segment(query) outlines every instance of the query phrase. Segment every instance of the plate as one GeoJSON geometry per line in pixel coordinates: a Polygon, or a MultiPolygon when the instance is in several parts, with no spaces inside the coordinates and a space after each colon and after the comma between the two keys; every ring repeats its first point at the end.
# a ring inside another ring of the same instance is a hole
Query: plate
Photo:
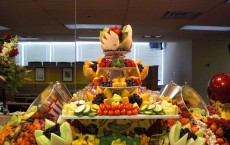
{"type": "Polygon", "coordinates": [[[125,70],[136,69],[136,67],[124,67],[120,68],[116,67],[99,67],[99,69],[106,70],[125,70]]]}
{"type": "Polygon", "coordinates": [[[131,89],[140,87],[141,86],[137,86],[123,87],[105,87],[99,86],[103,89],[105,89],[105,88],[117,90],[124,89],[131,89]]]}
{"type": "Polygon", "coordinates": [[[64,119],[158,119],[173,118],[181,118],[181,116],[179,115],[133,115],[129,116],[125,115],[115,116],[96,116],[92,117],[86,116],[78,117],[80,116],[69,116],[61,115],[61,118],[64,119]]]}
{"type": "Polygon", "coordinates": [[[108,55],[114,55],[127,54],[131,52],[132,51],[116,51],[110,50],[112,51],[103,51],[103,54],[108,55]]]}

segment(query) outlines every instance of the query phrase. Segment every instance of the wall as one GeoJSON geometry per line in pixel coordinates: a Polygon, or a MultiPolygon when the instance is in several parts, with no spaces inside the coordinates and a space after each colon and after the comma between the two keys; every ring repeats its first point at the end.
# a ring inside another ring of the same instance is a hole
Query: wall
{"type": "Polygon", "coordinates": [[[188,84],[192,84],[192,42],[190,41],[178,41],[176,42],[168,42],[166,43],[166,47],[167,48],[163,49],[163,65],[163,80],[164,84],[166,84],[172,80],[179,85],[183,85],[186,82],[188,82],[188,84]]]}
{"type": "Polygon", "coordinates": [[[230,73],[230,56],[228,48],[228,44],[230,44],[230,40],[210,40],[206,39],[208,40],[193,40],[192,45],[192,74],[192,85],[195,90],[203,97],[206,102],[208,102],[207,95],[207,86],[209,81],[214,75],[222,72],[229,73],[230,73]]]}

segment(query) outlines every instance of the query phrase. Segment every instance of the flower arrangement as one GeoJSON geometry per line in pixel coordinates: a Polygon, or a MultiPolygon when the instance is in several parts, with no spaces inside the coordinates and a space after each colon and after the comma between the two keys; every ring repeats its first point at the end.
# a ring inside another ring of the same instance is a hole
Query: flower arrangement
{"type": "Polygon", "coordinates": [[[16,35],[13,39],[11,35],[7,33],[8,34],[5,34],[3,38],[0,39],[0,80],[1,84],[0,87],[4,89],[6,94],[9,95],[13,95],[17,92],[18,88],[22,86],[24,82],[28,81],[29,80],[28,78],[30,70],[27,70],[25,67],[17,65],[15,60],[15,56],[16,56],[19,54],[17,46],[18,41],[18,37],[16,35]]]}

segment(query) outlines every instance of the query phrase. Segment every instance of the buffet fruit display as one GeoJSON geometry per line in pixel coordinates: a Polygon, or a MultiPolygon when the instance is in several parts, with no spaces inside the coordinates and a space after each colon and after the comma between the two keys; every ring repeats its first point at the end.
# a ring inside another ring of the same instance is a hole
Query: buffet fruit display
{"type": "MultiPolygon", "coordinates": [[[[85,61],[83,68],[83,72],[85,77],[92,82],[83,89],[71,95],[65,85],[58,82],[50,84],[37,98],[31,105],[26,112],[20,113],[12,116],[11,120],[0,126],[0,145],[37,145],[55,145],[59,144],[66,145],[161,145],[229,145],[230,141],[230,125],[228,105],[222,104],[219,100],[207,106],[197,92],[187,84],[180,86],[172,82],[165,85],[161,91],[150,90],[142,86],[142,81],[147,77],[149,66],[143,66],[141,62],[126,58],[124,56],[131,51],[132,43],[132,28],[129,24],[120,29],[116,26],[111,28],[106,28],[100,32],[101,47],[105,57],[99,58],[97,62],[93,62],[89,60],[85,61]]],[[[213,86],[208,89],[213,89],[213,86]]]]}

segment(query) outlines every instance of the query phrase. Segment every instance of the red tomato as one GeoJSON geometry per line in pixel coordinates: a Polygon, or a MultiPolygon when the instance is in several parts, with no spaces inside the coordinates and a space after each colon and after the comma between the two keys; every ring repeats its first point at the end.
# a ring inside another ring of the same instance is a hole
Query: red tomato
{"type": "Polygon", "coordinates": [[[119,104],[118,107],[119,110],[122,110],[124,108],[124,104],[119,104]]]}
{"type": "Polygon", "coordinates": [[[136,109],[138,112],[139,113],[140,112],[140,108],[139,107],[135,107],[132,109],[136,109]]]}
{"type": "Polygon", "coordinates": [[[97,113],[100,117],[103,113],[101,109],[98,109],[97,113]]]}
{"type": "Polygon", "coordinates": [[[109,111],[105,109],[103,112],[103,115],[108,115],[109,113],[109,111]]]}
{"type": "Polygon", "coordinates": [[[115,110],[115,115],[118,116],[120,115],[120,110],[116,109],[118,110],[115,110]]]}
{"type": "Polygon", "coordinates": [[[133,105],[129,103],[127,104],[126,105],[126,110],[132,110],[133,109],[133,105]]]}
{"type": "Polygon", "coordinates": [[[119,109],[118,105],[113,105],[112,108],[112,110],[116,111],[115,110],[119,109]]]}
{"type": "Polygon", "coordinates": [[[111,106],[112,107],[110,104],[106,104],[108,105],[105,105],[105,107],[107,110],[111,110],[111,106]]]}
{"type": "Polygon", "coordinates": [[[128,116],[131,116],[132,115],[132,111],[130,110],[128,110],[127,113],[128,116]]]}
{"type": "Polygon", "coordinates": [[[112,116],[114,115],[114,110],[109,110],[109,115],[112,116]]]}
{"type": "Polygon", "coordinates": [[[100,104],[99,108],[103,111],[105,110],[105,105],[104,104],[100,104]]]}
{"type": "Polygon", "coordinates": [[[121,111],[122,116],[123,115],[127,115],[127,112],[125,108],[124,107],[121,111]]]}
{"type": "Polygon", "coordinates": [[[138,110],[137,109],[133,109],[132,111],[132,115],[137,115],[138,114],[138,110]]]}

